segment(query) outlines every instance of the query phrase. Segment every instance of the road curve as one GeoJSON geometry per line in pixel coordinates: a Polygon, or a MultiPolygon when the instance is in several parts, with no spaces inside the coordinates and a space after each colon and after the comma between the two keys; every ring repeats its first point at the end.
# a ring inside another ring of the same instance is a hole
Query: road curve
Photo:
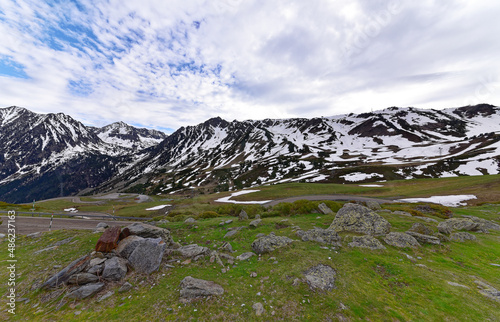
{"type": "MultiPolygon", "coordinates": [[[[83,229],[90,230],[95,229],[97,224],[101,222],[104,222],[111,226],[114,225],[128,225],[132,223],[131,221],[104,220],[100,219],[78,219],[54,217],[52,224],[52,230],[63,229],[83,229]]],[[[16,233],[24,235],[29,233],[49,231],[50,219],[49,217],[38,217],[16,216],[15,221],[16,233]]],[[[8,218],[5,216],[1,216],[2,223],[0,226],[0,233],[7,234],[8,218]]]]}
{"type": "Polygon", "coordinates": [[[263,204],[263,206],[268,207],[276,205],[283,202],[293,202],[299,200],[312,200],[310,201],[319,200],[345,201],[350,201],[350,200],[366,202],[367,201],[375,201],[381,203],[393,203],[393,200],[373,198],[367,197],[362,197],[355,195],[304,195],[300,196],[297,196],[281,199],[274,200],[267,203],[263,204]]]}

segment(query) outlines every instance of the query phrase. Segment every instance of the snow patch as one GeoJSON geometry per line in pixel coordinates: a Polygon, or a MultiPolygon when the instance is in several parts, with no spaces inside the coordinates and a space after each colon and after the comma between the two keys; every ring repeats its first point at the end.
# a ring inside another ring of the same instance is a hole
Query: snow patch
{"type": "Polygon", "coordinates": [[[348,181],[355,182],[373,178],[377,177],[382,178],[383,178],[383,175],[376,173],[372,173],[368,174],[359,172],[353,172],[355,173],[350,173],[339,177],[346,179],[344,180],[348,181]]]}
{"type": "Polygon", "coordinates": [[[271,201],[273,200],[257,201],[241,201],[229,200],[233,197],[237,196],[251,193],[261,191],[259,190],[244,190],[242,191],[236,192],[231,194],[230,196],[217,199],[215,202],[229,203],[238,204],[263,204],[271,201]]]}
{"type": "Polygon", "coordinates": [[[474,195],[449,195],[447,196],[432,196],[428,198],[409,198],[401,199],[398,201],[413,203],[422,202],[426,202],[435,203],[450,207],[455,207],[468,205],[464,201],[478,198],[474,195]]]}
{"type": "Polygon", "coordinates": [[[145,210],[149,211],[158,210],[162,209],[166,207],[171,206],[170,204],[165,204],[167,205],[161,205],[145,209],[145,210]]]}

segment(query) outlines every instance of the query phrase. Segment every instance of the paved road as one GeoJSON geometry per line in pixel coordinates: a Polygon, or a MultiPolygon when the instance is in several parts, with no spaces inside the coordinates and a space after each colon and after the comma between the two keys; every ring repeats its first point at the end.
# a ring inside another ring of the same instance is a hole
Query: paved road
{"type": "Polygon", "coordinates": [[[263,205],[266,207],[273,206],[282,202],[293,202],[299,200],[323,200],[344,201],[350,201],[350,200],[366,202],[367,201],[375,201],[381,203],[390,203],[394,202],[393,200],[373,198],[356,196],[357,195],[305,195],[301,196],[298,196],[281,199],[271,201],[263,205]]]}
{"type": "MultiPolygon", "coordinates": [[[[52,230],[61,229],[85,229],[90,230],[94,229],[99,222],[104,222],[110,225],[128,225],[132,223],[131,221],[120,221],[96,219],[77,219],[53,217],[52,230]]],[[[17,234],[27,234],[35,232],[40,232],[49,231],[50,218],[46,217],[39,217],[17,216],[15,223],[17,234]]],[[[5,215],[0,217],[3,222],[0,226],[0,233],[6,234],[7,230],[7,225],[8,219],[5,215]]]]}

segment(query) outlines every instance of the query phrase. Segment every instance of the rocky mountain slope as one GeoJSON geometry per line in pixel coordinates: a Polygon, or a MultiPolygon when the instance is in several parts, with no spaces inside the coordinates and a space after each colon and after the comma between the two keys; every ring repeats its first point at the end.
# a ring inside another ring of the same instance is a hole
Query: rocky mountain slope
{"type": "Polygon", "coordinates": [[[112,178],[117,172],[120,164],[133,160],[130,151],[137,153],[139,147],[146,147],[163,136],[154,131],[132,128],[119,124],[122,130],[118,132],[123,139],[118,141],[109,139],[117,136],[110,129],[118,128],[112,124],[101,129],[87,127],[69,116],[61,113],[55,114],[38,114],[21,107],[10,107],[0,109],[0,201],[22,202],[78,193],[85,189],[95,187],[112,178]],[[130,130],[127,135],[123,129],[130,130]]]}
{"type": "Polygon", "coordinates": [[[293,119],[229,122],[219,118],[214,118],[196,126],[181,128],[155,147],[133,168],[106,184],[105,188],[124,188],[123,182],[130,183],[146,175],[149,181],[136,186],[136,190],[146,189],[149,193],[172,192],[186,188],[213,191],[254,186],[262,184],[294,181],[347,183],[410,178],[494,174],[499,173],[500,155],[500,108],[485,104],[444,110],[426,110],[394,107],[371,113],[342,115],[332,117],[305,119],[293,119]]]}
{"type": "Polygon", "coordinates": [[[482,105],[436,110],[393,107],[369,113],[307,119],[303,118],[272,120],[227,121],[220,118],[213,118],[195,126],[182,127],[167,137],[160,132],[134,128],[122,123],[114,123],[100,129],[86,127],[82,124],[63,114],[39,115],[17,107],[0,109],[0,159],[0,199],[10,201],[23,201],[69,194],[124,190],[152,193],[171,193],[185,191],[211,192],[267,184],[293,181],[349,183],[411,178],[495,174],[500,173],[500,108],[491,105],[482,105]]]}

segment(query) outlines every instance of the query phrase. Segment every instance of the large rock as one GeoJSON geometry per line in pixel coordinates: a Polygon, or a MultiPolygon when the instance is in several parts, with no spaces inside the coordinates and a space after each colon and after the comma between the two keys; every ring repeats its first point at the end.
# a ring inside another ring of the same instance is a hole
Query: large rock
{"type": "Polygon", "coordinates": [[[373,250],[377,250],[386,249],[379,240],[370,235],[367,235],[363,236],[354,236],[352,242],[347,245],[350,247],[354,247],[367,248],[373,250]]]}
{"type": "Polygon", "coordinates": [[[392,246],[403,248],[409,247],[412,248],[419,247],[420,245],[417,240],[413,237],[405,233],[397,232],[392,232],[385,236],[384,241],[388,244],[392,246]]]}
{"type": "Polygon", "coordinates": [[[408,232],[413,232],[424,235],[431,235],[434,233],[433,230],[426,225],[421,223],[414,223],[410,229],[409,228],[408,232]]]}
{"type": "Polygon", "coordinates": [[[419,243],[423,243],[439,245],[441,242],[439,237],[428,235],[422,234],[412,231],[408,231],[405,233],[415,238],[419,243]]]}
{"type": "Polygon", "coordinates": [[[189,301],[194,299],[206,297],[211,296],[219,296],[224,293],[224,289],[219,285],[213,282],[195,278],[188,276],[181,281],[180,286],[180,296],[181,300],[189,301]]]}
{"type": "Polygon", "coordinates": [[[260,254],[271,252],[278,248],[283,247],[293,242],[293,240],[285,236],[277,236],[272,232],[267,236],[261,237],[254,241],[251,246],[255,253],[260,254]]]}
{"type": "Polygon", "coordinates": [[[458,232],[456,233],[452,233],[450,236],[450,240],[459,242],[472,241],[476,240],[476,236],[466,232],[458,232]]]}
{"type": "Polygon", "coordinates": [[[319,210],[324,214],[326,215],[330,215],[334,213],[333,212],[325,203],[320,203],[318,206],[319,210]]]}
{"type": "Polygon", "coordinates": [[[122,257],[128,259],[139,243],[141,241],[145,239],[141,237],[136,235],[131,235],[125,238],[126,239],[121,240],[117,247],[116,252],[122,257]]]}
{"type": "Polygon", "coordinates": [[[305,279],[311,290],[329,291],[335,288],[335,281],[336,271],[332,267],[325,265],[321,264],[310,268],[304,272],[305,279]]]}
{"type": "Polygon", "coordinates": [[[102,276],[105,280],[114,281],[118,281],[122,279],[126,276],[127,270],[127,260],[118,257],[114,257],[110,259],[109,259],[105,262],[104,269],[102,275],[102,276]]]}
{"type": "Polygon", "coordinates": [[[98,282],[99,278],[95,275],[90,273],[79,273],[71,276],[68,281],[68,284],[84,285],[86,284],[98,282]]]}
{"type": "Polygon", "coordinates": [[[484,219],[473,216],[463,216],[466,218],[470,219],[474,222],[478,224],[479,224],[478,231],[486,232],[489,230],[493,230],[500,231],[500,224],[484,219]]]}
{"type": "Polygon", "coordinates": [[[451,218],[439,223],[437,228],[439,232],[445,234],[449,234],[455,230],[476,231],[480,229],[480,224],[476,222],[469,218],[451,218]]]}
{"type": "Polygon", "coordinates": [[[117,247],[118,240],[120,235],[121,229],[119,226],[114,226],[105,230],[104,232],[99,239],[96,245],[95,250],[97,252],[107,253],[110,252],[117,247]]]}
{"type": "Polygon", "coordinates": [[[370,209],[375,211],[380,210],[382,209],[380,205],[377,201],[372,200],[368,200],[367,202],[366,200],[366,207],[370,209]]]}
{"type": "Polygon", "coordinates": [[[166,245],[162,242],[158,244],[157,240],[147,239],[139,241],[137,246],[131,254],[128,259],[130,264],[136,272],[146,274],[150,274],[155,271],[159,269],[163,256],[166,245]]]}
{"type": "Polygon", "coordinates": [[[206,247],[200,246],[196,244],[192,244],[184,246],[183,246],[175,250],[183,257],[188,258],[192,258],[196,257],[200,255],[205,256],[209,255],[210,251],[210,249],[206,247]]]}
{"type": "Polygon", "coordinates": [[[169,230],[151,225],[143,223],[134,223],[126,227],[132,235],[136,235],[145,238],[162,238],[167,245],[171,245],[173,242],[169,230]]]}
{"type": "Polygon", "coordinates": [[[67,282],[72,275],[79,273],[86,269],[90,261],[90,255],[85,255],[72,262],[62,270],[57,273],[51,277],[39,287],[42,289],[53,288],[57,287],[66,282],[67,282]]]}
{"type": "Polygon", "coordinates": [[[316,228],[306,231],[298,230],[296,234],[304,241],[312,241],[324,244],[332,245],[337,246],[341,246],[341,239],[339,235],[335,231],[331,230],[318,228],[316,228]]]}
{"type": "Polygon", "coordinates": [[[244,221],[248,220],[248,217],[249,219],[247,212],[246,214],[245,210],[241,210],[240,214],[239,215],[239,219],[240,221],[244,221]]]}
{"type": "Polygon", "coordinates": [[[66,296],[69,298],[72,299],[80,300],[94,295],[103,289],[104,289],[105,285],[104,283],[97,283],[93,284],[88,284],[80,287],[74,290],[66,296]]]}
{"type": "Polygon", "coordinates": [[[347,203],[337,213],[329,229],[339,232],[343,231],[360,233],[370,235],[378,236],[387,234],[390,230],[391,226],[389,222],[369,208],[357,204],[347,203]]]}

